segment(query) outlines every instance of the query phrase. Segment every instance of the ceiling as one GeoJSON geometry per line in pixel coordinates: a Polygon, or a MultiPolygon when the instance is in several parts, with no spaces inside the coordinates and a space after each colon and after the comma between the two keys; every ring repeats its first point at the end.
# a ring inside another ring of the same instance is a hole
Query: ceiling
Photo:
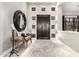
{"type": "Polygon", "coordinates": [[[42,4],[46,5],[44,4],[48,5],[46,4],[51,5],[52,5],[56,6],[57,4],[57,2],[28,2],[28,4],[35,4],[42,5],[40,4],[44,5],[42,4]]]}
{"type": "Polygon", "coordinates": [[[65,12],[79,12],[79,2],[66,2],[62,3],[62,10],[65,12]]]}

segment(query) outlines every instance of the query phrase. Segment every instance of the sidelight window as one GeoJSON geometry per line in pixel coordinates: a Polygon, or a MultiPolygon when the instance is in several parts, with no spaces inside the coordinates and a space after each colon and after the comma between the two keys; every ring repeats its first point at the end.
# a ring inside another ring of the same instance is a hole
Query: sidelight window
{"type": "Polygon", "coordinates": [[[54,37],[55,39],[55,34],[51,34],[53,39],[54,37]]]}
{"type": "Polygon", "coordinates": [[[35,20],[35,16],[32,16],[32,20],[35,20]]]}
{"type": "Polygon", "coordinates": [[[52,29],[56,28],[55,27],[55,25],[52,25],[52,29]]]}
{"type": "Polygon", "coordinates": [[[51,11],[55,11],[55,7],[53,7],[52,6],[51,11]]]}
{"type": "Polygon", "coordinates": [[[42,10],[40,11],[45,11],[45,7],[44,7],[40,9],[42,10]]]}
{"type": "Polygon", "coordinates": [[[35,25],[32,25],[32,29],[35,29],[35,25]]]}
{"type": "Polygon", "coordinates": [[[32,37],[35,38],[35,34],[32,34],[32,37]]]}
{"type": "Polygon", "coordinates": [[[36,11],[36,8],[34,7],[32,7],[32,11],[36,11]]]}
{"type": "Polygon", "coordinates": [[[51,16],[51,20],[55,20],[55,16],[51,16]]]}

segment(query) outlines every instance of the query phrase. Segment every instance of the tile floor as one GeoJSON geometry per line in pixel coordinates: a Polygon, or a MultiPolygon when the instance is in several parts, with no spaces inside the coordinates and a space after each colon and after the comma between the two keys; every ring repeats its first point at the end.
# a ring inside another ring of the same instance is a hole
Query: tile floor
{"type": "MultiPolygon", "coordinates": [[[[79,54],[77,53],[69,47],[62,43],[61,41],[57,40],[35,40],[28,48],[23,45],[22,45],[18,48],[19,54],[18,52],[20,58],[21,57],[77,57],[78,56],[79,58],[79,54]]],[[[13,57],[18,57],[15,55],[15,54],[11,56],[13,57]]],[[[7,57],[10,55],[8,54],[6,55],[4,56],[7,57]]]]}
{"type": "Polygon", "coordinates": [[[77,53],[73,50],[61,42],[57,40],[52,40],[54,41],[50,40],[37,40],[32,44],[30,44],[32,45],[28,47],[20,56],[21,57],[75,57],[79,56],[79,54],[77,53]]]}

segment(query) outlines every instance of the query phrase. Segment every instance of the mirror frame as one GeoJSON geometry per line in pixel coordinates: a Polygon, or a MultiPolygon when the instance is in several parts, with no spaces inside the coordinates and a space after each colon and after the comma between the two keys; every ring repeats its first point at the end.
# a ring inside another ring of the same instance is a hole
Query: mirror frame
{"type": "Polygon", "coordinates": [[[13,21],[15,27],[17,31],[21,32],[22,31],[26,28],[26,19],[25,14],[20,10],[18,10],[14,12],[13,21]],[[20,26],[20,22],[21,18],[20,20],[21,16],[20,18],[21,15],[23,17],[22,21],[23,19],[24,23],[21,29],[20,26]]]}

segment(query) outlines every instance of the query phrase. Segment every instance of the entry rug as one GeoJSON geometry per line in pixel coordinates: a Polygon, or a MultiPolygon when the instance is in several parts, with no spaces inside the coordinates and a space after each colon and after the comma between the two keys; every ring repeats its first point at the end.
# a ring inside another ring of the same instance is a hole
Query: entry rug
{"type": "Polygon", "coordinates": [[[75,51],[61,43],[50,41],[52,40],[37,40],[29,46],[20,56],[21,57],[75,57],[79,56],[79,54],[75,52],[75,51]]]}

